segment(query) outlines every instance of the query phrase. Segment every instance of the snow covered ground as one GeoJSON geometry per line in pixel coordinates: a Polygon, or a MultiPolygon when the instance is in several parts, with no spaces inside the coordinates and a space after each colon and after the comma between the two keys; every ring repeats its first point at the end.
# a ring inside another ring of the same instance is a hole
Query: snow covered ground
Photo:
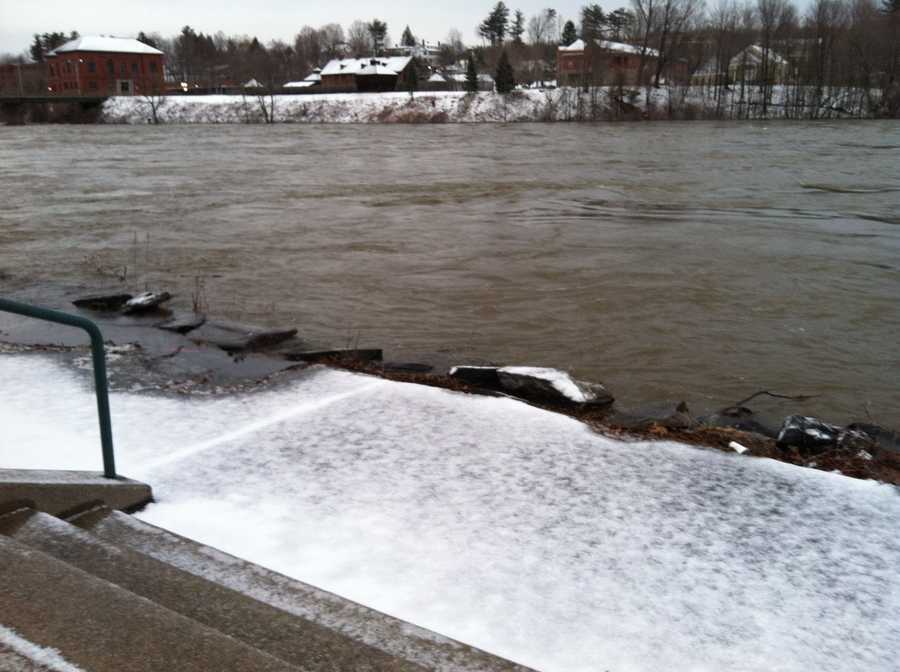
{"type": "MultiPolygon", "coordinates": [[[[612,110],[619,108],[610,98],[620,93],[608,87],[585,93],[576,88],[522,90],[507,96],[491,93],[468,96],[462,92],[417,92],[413,99],[405,92],[350,94],[280,95],[275,97],[274,121],[298,123],[494,122],[601,120],[619,118],[612,110]]],[[[627,104],[654,117],[667,117],[670,104],[675,110],[674,117],[771,118],[808,116],[803,106],[795,106],[797,91],[777,86],[772,95],[773,104],[763,113],[760,92],[754,88],[728,91],[720,104],[713,98],[711,90],[701,87],[664,88],[647,91],[641,90],[623,96],[627,104]]],[[[174,96],[164,99],[158,113],[161,123],[261,123],[264,117],[256,95],[205,95],[201,96],[174,96]]],[[[150,103],[141,96],[109,98],[103,106],[103,120],[109,123],[144,124],[152,117],[150,103]]],[[[817,117],[847,116],[858,108],[861,98],[855,91],[837,91],[817,104],[817,117]]]]}
{"type": "MultiPolygon", "coordinates": [[[[665,443],[623,443],[598,436],[574,420],[509,400],[478,397],[321,369],[285,387],[242,396],[190,399],[118,393],[111,400],[120,472],[151,483],[159,501],[139,515],[146,520],[450,636],[542,670],[818,670],[895,670],[900,646],[900,498],[896,488],[774,462],[665,443]]],[[[0,466],[100,469],[100,455],[94,401],[86,376],[40,356],[1,356],[0,361],[0,466]]]]}

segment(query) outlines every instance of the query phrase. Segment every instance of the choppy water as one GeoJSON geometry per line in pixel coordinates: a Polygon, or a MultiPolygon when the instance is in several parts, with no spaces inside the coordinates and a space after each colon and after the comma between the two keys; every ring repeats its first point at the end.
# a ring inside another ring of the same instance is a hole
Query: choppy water
{"type": "Polygon", "coordinates": [[[20,281],[96,285],[110,283],[97,272],[127,265],[130,283],[172,289],[188,307],[196,276],[204,277],[211,314],[276,325],[291,323],[314,342],[384,346],[389,356],[406,360],[434,352],[459,362],[472,358],[563,367],[586,379],[601,380],[630,405],[652,400],[687,399],[697,410],[727,404],[760,389],[821,395],[803,408],[838,422],[865,418],[900,426],[900,124],[893,122],[726,124],[692,122],[619,125],[349,126],[0,127],[0,269],[20,281]]]}

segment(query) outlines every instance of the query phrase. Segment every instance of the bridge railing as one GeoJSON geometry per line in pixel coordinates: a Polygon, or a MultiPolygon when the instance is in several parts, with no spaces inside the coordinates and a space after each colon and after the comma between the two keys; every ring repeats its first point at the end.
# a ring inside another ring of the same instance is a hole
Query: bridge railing
{"type": "Polygon", "coordinates": [[[99,419],[104,473],[104,477],[112,479],[117,478],[114,455],[111,424],[104,344],[101,331],[95,323],[80,316],[0,298],[0,311],[11,313],[59,324],[80,328],[86,331],[90,337],[92,354],[95,389],[99,419]]]}

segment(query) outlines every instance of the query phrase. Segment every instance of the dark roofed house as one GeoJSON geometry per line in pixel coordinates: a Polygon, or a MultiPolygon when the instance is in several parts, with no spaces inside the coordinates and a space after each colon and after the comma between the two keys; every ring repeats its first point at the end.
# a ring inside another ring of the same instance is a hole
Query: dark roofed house
{"type": "Polygon", "coordinates": [[[334,59],[324,66],[321,72],[320,88],[324,91],[358,92],[382,92],[400,90],[405,87],[413,61],[412,57],[379,57],[344,59],[334,59]]]}

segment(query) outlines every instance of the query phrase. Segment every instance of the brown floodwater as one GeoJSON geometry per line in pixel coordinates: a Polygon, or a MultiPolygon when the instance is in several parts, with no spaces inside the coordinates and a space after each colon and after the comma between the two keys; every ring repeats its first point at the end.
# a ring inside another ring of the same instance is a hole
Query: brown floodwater
{"type": "Polygon", "coordinates": [[[698,411],[721,406],[761,389],[820,396],[790,409],[816,413],[835,422],[870,419],[900,427],[900,122],[731,124],[690,122],[606,125],[552,124],[411,126],[52,126],[0,127],[0,271],[32,286],[110,286],[126,266],[128,288],[168,288],[188,308],[199,276],[211,315],[271,325],[294,325],[310,342],[383,347],[393,359],[433,358],[461,363],[481,360],[562,367],[585,379],[603,381],[626,404],[685,399],[698,411]]]}

